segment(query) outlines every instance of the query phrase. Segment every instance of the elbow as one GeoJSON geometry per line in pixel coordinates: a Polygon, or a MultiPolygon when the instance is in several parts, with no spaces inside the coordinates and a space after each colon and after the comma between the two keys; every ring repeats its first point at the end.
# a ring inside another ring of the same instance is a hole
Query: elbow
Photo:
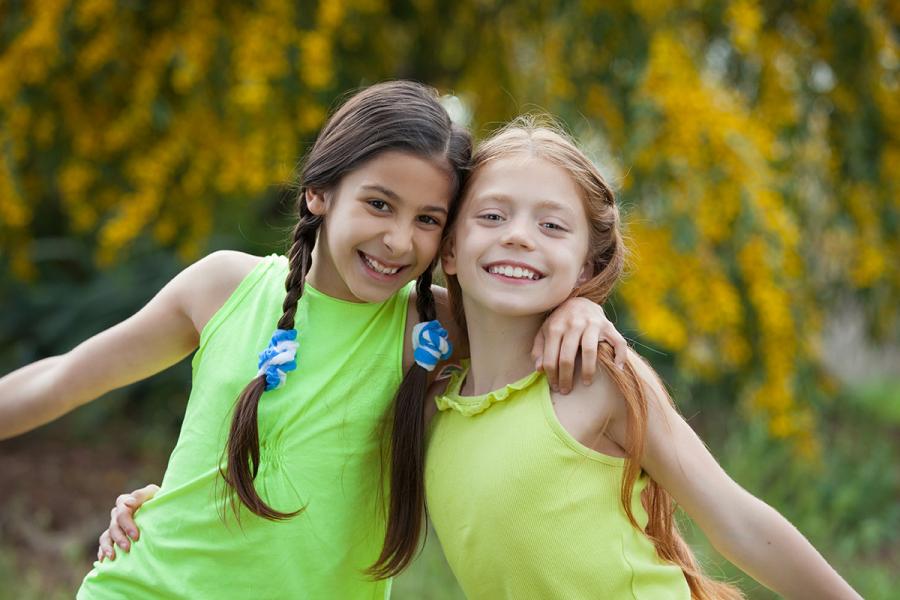
{"type": "Polygon", "coordinates": [[[711,528],[711,532],[708,536],[710,541],[719,553],[734,564],[741,565],[754,560],[751,555],[761,551],[765,552],[766,547],[771,545],[776,536],[775,522],[779,514],[771,507],[748,492],[741,490],[741,497],[738,502],[728,503],[728,510],[719,526],[711,528]]]}

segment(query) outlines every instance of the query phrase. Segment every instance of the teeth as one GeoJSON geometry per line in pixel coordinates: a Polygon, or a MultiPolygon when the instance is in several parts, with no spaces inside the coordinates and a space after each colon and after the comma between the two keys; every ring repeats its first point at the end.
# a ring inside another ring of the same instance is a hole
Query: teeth
{"type": "Polygon", "coordinates": [[[507,266],[509,265],[495,265],[488,268],[489,272],[493,274],[499,274],[511,278],[536,280],[540,278],[537,274],[526,268],[507,266]]]}
{"type": "Polygon", "coordinates": [[[394,268],[389,268],[381,263],[371,258],[367,255],[362,255],[367,265],[374,270],[380,273],[390,275],[396,274],[400,269],[400,267],[394,268]]]}

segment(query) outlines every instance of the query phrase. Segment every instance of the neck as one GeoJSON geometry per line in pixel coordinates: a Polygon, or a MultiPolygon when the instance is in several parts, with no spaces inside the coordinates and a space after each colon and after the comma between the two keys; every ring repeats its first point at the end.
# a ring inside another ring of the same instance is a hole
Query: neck
{"type": "Polygon", "coordinates": [[[500,388],[521,378],[534,371],[534,362],[531,357],[530,353],[534,340],[544,320],[544,314],[514,317],[497,314],[479,307],[471,306],[464,298],[471,365],[462,393],[466,395],[481,395],[500,388]]]}

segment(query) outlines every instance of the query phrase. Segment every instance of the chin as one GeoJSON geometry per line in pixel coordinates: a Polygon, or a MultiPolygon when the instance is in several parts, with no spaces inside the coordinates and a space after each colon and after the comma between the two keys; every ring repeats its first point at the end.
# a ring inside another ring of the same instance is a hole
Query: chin
{"type": "Polygon", "coordinates": [[[395,283],[396,284],[388,286],[366,285],[359,285],[353,291],[355,297],[364,302],[369,303],[379,303],[385,301],[405,287],[411,281],[409,278],[395,283]]]}
{"type": "Polygon", "coordinates": [[[499,316],[510,317],[529,317],[543,314],[555,307],[555,305],[549,307],[537,306],[533,304],[526,305],[520,302],[511,301],[509,302],[495,302],[486,304],[490,311],[499,316]]]}
{"type": "Polygon", "coordinates": [[[547,297],[543,293],[541,298],[528,298],[528,294],[505,294],[506,298],[495,296],[486,298],[484,304],[497,314],[512,317],[520,317],[541,315],[553,310],[568,298],[568,294],[558,297],[547,297]]]}

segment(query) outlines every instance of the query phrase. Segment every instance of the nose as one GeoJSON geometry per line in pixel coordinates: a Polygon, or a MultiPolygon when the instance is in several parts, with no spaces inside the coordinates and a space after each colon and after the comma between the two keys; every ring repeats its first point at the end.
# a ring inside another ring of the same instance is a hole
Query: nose
{"type": "Polygon", "coordinates": [[[394,223],[385,233],[383,239],[384,244],[393,257],[401,257],[410,253],[413,247],[413,228],[405,224],[399,223],[394,223]]]}
{"type": "Polygon", "coordinates": [[[529,225],[531,224],[523,220],[511,220],[508,224],[500,241],[504,247],[515,247],[528,250],[534,249],[534,244],[529,225]]]}

